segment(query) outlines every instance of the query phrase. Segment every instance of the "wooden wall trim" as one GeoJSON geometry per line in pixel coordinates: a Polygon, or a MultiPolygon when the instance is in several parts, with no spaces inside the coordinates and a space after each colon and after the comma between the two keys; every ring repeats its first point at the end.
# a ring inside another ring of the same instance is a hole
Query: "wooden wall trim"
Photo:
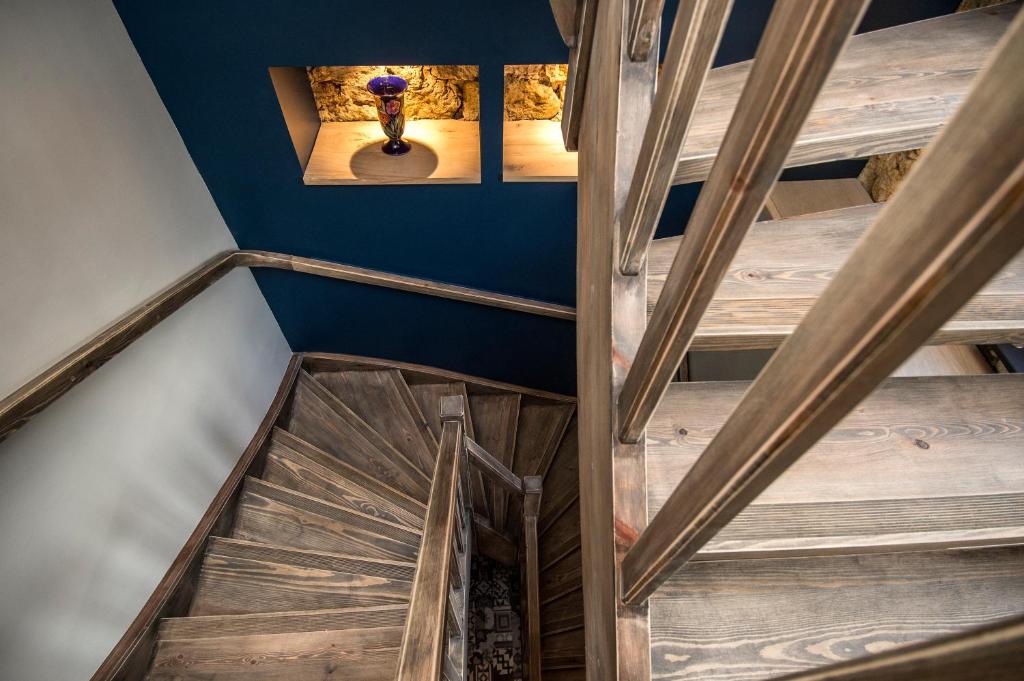
{"type": "Polygon", "coordinates": [[[155,326],[236,267],[283,269],[353,282],[378,286],[571,321],[575,319],[575,311],[570,307],[346,265],[338,263],[263,251],[226,251],[216,255],[166,288],[125,314],[21,387],[0,401],[0,442],[42,410],[155,326]]]}
{"type": "Polygon", "coordinates": [[[185,615],[193,594],[208,538],[215,533],[226,533],[233,522],[235,504],[245,478],[262,466],[263,446],[275,426],[286,412],[293,386],[301,367],[301,355],[295,354],[291,358],[272,402],[249,444],[228,476],[166,573],[127,630],[93,675],[90,681],[141,681],[146,675],[155,646],[157,629],[161,618],[185,615]]]}

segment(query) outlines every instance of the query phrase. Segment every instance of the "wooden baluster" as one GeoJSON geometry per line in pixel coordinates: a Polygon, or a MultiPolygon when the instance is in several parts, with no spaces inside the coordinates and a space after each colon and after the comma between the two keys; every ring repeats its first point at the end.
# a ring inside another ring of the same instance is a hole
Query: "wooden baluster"
{"type": "Polygon", "coordinates": [[[708,180],[704,186],[654,312],[623,387],[618,406],[619,435],[623,442],[637,443],[689,345],[694,332],[747,231],[761,209],[832,66],[866,6],[868,0],[777,0],[737,107],[708,180]]]}
{"type": "Polygon", "coordinates": [[[620,264],[623,274],[637,275],[644,261],[666,201],[694,111],[720,40],[733,0],[694,0],[679,3],[651,115],[647,122],[640,154],[632,179],[621,224],[621,245],[620,264]]]}
{"type": "Polygon", "coordinates": [[[448,610],[449,574],[457,515],[456,508],[458,497],[464,433],[464,403],[461,394],[441,397],[442,433],[424,525],[396,677],[396,681],[419,681],[439,679],[446,647],[446,617],[448,610]]]}
{"type": "Polygon", "coordinates": [[[570,51],[567,81],[563,106],[561,127],[566,150],[577,151],[584,105],[584,100],[589,72],[596,20],[598,0],[580,0],[576,20],[575,44],[570,51]]]}
{"type": "MultiPolygon", "coordinates": [[[[665,0],[631,0],[629,4],[629,24],[627,32],[627,46],[630,57],[633,61],[645,61],[654,46],[654,40],[657,35],[665,0]]],[[[682,6],[701,3],[682,3],[682,6]]]]}
{"type": "Polygon", "coordinates": [[[527,638],[528,652],[528,681],[541,681],[540,608],[540,598],[538,538],[537,526],[542,492],[542,478],[538,476],[527,476],[523,478],[524,488],[524,500],[523,507],[524,529],[526,600],[527,638]]]}
{"type": "Polygon", "coordinates": [[[1024,81],[1019,74],[1024,58],[1024,13],[1014,19],[986,70],[982,72],[962,106],[864,236],[838,274],[785,343],[775,353],[732,414],[625,557],[622,566],[623,599],[627,602],[641,602],[836,424],[951,317],[1024,246],[1024,126],[1020,126],[1020,111],[1024,110],[1024,81]]]}

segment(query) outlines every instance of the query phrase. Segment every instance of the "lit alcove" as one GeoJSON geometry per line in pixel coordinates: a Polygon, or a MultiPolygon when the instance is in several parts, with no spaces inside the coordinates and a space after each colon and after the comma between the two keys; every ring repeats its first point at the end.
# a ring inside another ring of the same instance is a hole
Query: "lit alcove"
{"type": "Polygon", "coordinates": [[[428,66],[351,66],[271,67],[269,71],[306,185],[452,184],[480,182],[479,95],[479,71],[477,66],[428,66]],[[401,77],[409,85],[404,95],[405,128],[401,138],[411,145],[409,152],[398,156],[388,155],[381,150],[387,139],[378,118],[375,98],[366,88],[371,78],[389,74],[401,77]]]}
{"type": "Polygon", "coordinates": [[[532,64],[528,65],[505,65],[504,71],[503,180],[507,182],[575,182],[577,178],[577,153],[565,151],[561,128],[561,117],[566,85],[567,67],[563,64],[532,64]]]}

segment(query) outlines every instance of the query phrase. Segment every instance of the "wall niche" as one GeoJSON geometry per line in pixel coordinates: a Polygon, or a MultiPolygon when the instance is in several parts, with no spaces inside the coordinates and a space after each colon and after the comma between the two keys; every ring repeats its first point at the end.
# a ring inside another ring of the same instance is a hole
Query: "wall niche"
{"type": "Polygon", "coordinates": [[[450,184],[480,182],[479,95],[479,68],[467,65],[368,65],[359,66],[271,67],[269,71],[306,185],[450,184]],[[403,156],[388,156],[380,148],[387,139],[378,121],[375,100],[366,87],[371,78],[382,75],[398,75],[408,83],[404,106],[406,120],[403,138],[411,144],[411,150],[403,156]]]}
{"type": "Polygon", "coordinates": [[[561,128],[561,117],[566,88],[567,68],[566,64],[531,64],[527,65],[505,65],[504,71],[503,180],[507,182],[575,182],[577,178],[578,153],[565,151],[561,128]]]}

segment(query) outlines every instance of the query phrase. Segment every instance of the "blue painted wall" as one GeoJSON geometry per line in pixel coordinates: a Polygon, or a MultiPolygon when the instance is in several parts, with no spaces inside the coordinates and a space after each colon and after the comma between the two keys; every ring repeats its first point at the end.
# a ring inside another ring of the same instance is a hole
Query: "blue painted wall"
{"type": "MultiPolygon", "coordinates": [[[[143,61],[239,246],[315,257],[571,305],[575,297],[575,184],[506,184],[501,182],[502,72],[504,64],[565,62],[567,52],[556,31],[547,0],[449,0],[385,3],[336,0],[180,0],[176,2],[116,0],[116,6],[143,61]],[[479,64],[481,95],[482,184],[461,186],[355,187],[305,187],[266,68],[273,66],[377,64],[479,64]]],[[[256,279],[294,350],[348,352],[422,363],[566,393],[575,393],[575,329],[571,323],[286,272],[257,270],[256,279]]],[[[751,57],[772,0],[737,0],[718,61],[719,65],[751,57]]],[[[679,233],[700,187],[696,185],[674,189],[660,234],[679,233]]],[[[949,10],[955,0],[932,0],[886,9],[882,0],[880,26],[949,10]]],[[[855,175],[860,166],[855,164],[810,172],[855,175]]]]}

